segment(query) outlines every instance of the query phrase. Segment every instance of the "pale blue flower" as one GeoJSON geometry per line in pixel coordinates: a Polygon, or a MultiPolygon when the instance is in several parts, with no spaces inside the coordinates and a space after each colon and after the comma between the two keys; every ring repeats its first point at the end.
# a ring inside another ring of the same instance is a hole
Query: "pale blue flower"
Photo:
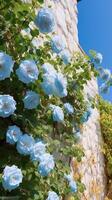
{"type": "Polygon", "coordinates": [[[65,103],[64,106],[65,109],[68,114],[73,114],[74,110],[73,106],[69,103],[65,103]]]}
{"type": "Polygon", "coordinates": [[[59,97],[63,97],[67,96],[67,79],[62,75],[64,74],[58,73],[53,72],[51,73],[45,73],[43,77],[43,81],[41,85],[44,91],[47,95],[54,95],[59,97]]]}
{"type": "Polygon", "coordinates": [[[32,161],[40,161],[42,155],[45,154],[46,149],[46,145],[43,143],[44,142],[40,140],[36,142],[33,146],[31,150],[30,157],[32,161]]]}
{"type": "Polygon", "coordinates": [[[100,87],[100,91],[101,93],[105,93],[105,94],[109,92],[109,87],[107,83],[102,83],[102,85],[100,87]]]}
{"type": "Polygon", "coordinates": [[[17,167],[18,166],[13,165],[11,166],[6,166],[3,172],[2,180],[2,184],[5,190],[11,191],[17,188],[20,184],[21,183],[22,183],[23,176],[21,171],[22,170],[17,167]]]}
{"type": "Polygon", "coordinates": [[[72,174],[66,175],[65,173],[65,179],[68,181],[70,189],[71,189],[71,192],[77,192],[77,185],[74,179],[73,180],[73,175],[72,174]]]}
{"type": "Polygon", "coordinates": [[[101,77],[104,81],[108,81],[110,79],[111,75],[111,74],[110,70],[106,69],[103,69],[101,73],[100,74],[100,79],[101,77]]]}
{"type": "Polygon", "coordinates": [[[25,38],[32,39],[31,31],[30,28],[24,28],[26,29],[22,29],[20,33],[21,33],[21,35],[25,38]]]}
{"type": "Polygon", "coordinates": [[[49,107],[50,109],[54,110],[56,106],[52,104],[50,104],[49,107]]]}
{"type": "Polygon", "coordinates": [[[0,52],[0,80],[3,80],[10,77],[11,72],[13,71],[14,61],[13,61],[11,56],[8,55],[3,52],[0,52]]]}
{"type": "Polygon", "coordinates": [[[6,118],[7,117],[8,117],[13,114],[16,109],[16,102],[13,98],[12,96],[8,95],[0,95],[0,117],[6,118]]]}
{"type": "Polygon", "coordinates": [[[63,77],[65,76],[61,73],[57,73],[56,75],[55,82],[55,89],[54,94],[59,97],[63,97],[67,96],[67,81],[66,77],[63,77]]]}
{"type": "Polygon", "coordinates": [[[53,191],[49,191],[48,194],[48,196],[46,200],[60,200],[59,196],[57,195],[58,194],[53,191]]]}
{"type": "Polygon", "coordinates": [[[62,51],[61,50],[60,56],[64,63],[65,64],[67,65],[68,64],[71,62],[71,56],[69,50],[65,49],[62,51]]]}
{"type": "Polygon", "coordinates": [[[22,133],[19,127],[15,125],[11,126],[9,126],[7,131],[6,134],[6,142],[11,144],[15,144],[19,139],[22,134],[22,133]]]}
{"type": "Polygon", "coordinates": [[[39,104],[40,102],[40,98],[39,94],[38,94],[33,91],[27,91],[25,96],[23,100],[24,104],[24,107],[27,109],[32,109],[36,108],[39,104]]]}
{"type": "Polygon", "coordinates": [[[57,35],[53,36],[53,37],[51,41],[51,47],[53,52],[58,54],[59,53],[65,48],[65,44],[61,37],[57,35]]]}
{"type": "Polygon", "coordinates": [[[53,156],[47,153],[45,154],[43,154],[40,158],[40,162],[38,167],[39,173],[43,176],[45,176],[49,175],[49,174],[53,169],[55,166],[55,164],[53,156]]]}
{"type": "Polygon", "coordinates": [[[56,71],[53,66],[54,65],[52,65],[49,63],[44,63],[42,66],[42,68],[44,72],[45,73],[49,74],[50,72],[51,74],[54,73],[55,75],[56,71]]]}
{"type": "Polygon", "coordinates": [[[104,72],[103,66],[102,68],[101,66],[97,68],[98,71],[100,75],[104,72]]]}
{"type": "Polygon", "coordinates": [[[19,67],[16,71],[16,73],[18,76],[19,80],[23,81],[22,82],[27,84],[32,82],[34,83],[38,78],[38,76],[39,72],[35,62],[32,60],[25,60],[23,61],[22,61],[19,67]]]}
{"type": "Polygon", "coordinates": [[[55,19],[54,14],[53,14],[51,9],[49,8],[44,8],[40,9],[37,16],[36,15],[35,23],[38,28],[39,28],[40,32],[45,33],[49,33],[53,31],[54,31],[55,25],[55,19]]]}
{"type": "Polygon", "coordinates": [[[62,108],[58,107],[60,106],[55,106],[55,108],[53,110],[53,120],[57,122],[61,122],[64,121],[64,114],[62,108]]]}
{"type": "Polygon", "coordinates": [[[43,76],[43,82],[41,84],[43,91],[44,89],[45,94],[49,95],[53,95],[55,90],[55,79],[56,75],[53,73],[47,74],[49,73],[45,73],[43,76]]]}
{"type": "Polygon", "coordinates": [[[28,135],[29,134],[26,134],[22,135],[19,139],[17,143],[17,151],[21,154],[25,155],[29,155],[33,146],[34,146],[35,142],[32,136],[28,135]]]}
{"type": "Polygon", "coordinates": [[[87,122],[88,121],[90,116],[91,116],[92,112],[92,108],[90,106],[89,108],[88,106],[87,111],[84,112],[81,118],[80,122],[83,123],[87,122]]]}
{"type": "Polygon", "coordinates": [[[67,174],[69,175],[64,174],[66,175],[64,176],[67,181],[69,182],[73,180],[73,178],[72,174],[67,174]]]}
{"type": "Polygon", "coordinates": [[[81,134],[80,130],[77,129],[74,133],[74,135],[78,141],[81,139],[81,134]]]}
{"type": "Polygon", "coordinates": [[[95,57],[94,55],[94,60],[96,64],[101,64],[103,60],[103,57],[101,53],[96,53],[95,57]]]}
{"type": "Polygon", "coordinates": [[[75,181],[73,180],[72,179],[69,183],[69,186],[71,190],[71,192],[76,193],[77,191],[77,185],[75,181]]]}

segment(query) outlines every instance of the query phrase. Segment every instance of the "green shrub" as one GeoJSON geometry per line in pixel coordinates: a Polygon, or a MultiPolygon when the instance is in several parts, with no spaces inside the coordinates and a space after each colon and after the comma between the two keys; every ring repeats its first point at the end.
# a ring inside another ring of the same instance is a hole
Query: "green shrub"
{"type": "Polygon", "coordinates": [[[112,182],[112,104],[100,98],[99,103],[100,113],[100,117],[101,131],[103,136],[104,142],[103,149],[105,157],[106,163],[106,170],[108,181],[108,190],[112,182]]]}

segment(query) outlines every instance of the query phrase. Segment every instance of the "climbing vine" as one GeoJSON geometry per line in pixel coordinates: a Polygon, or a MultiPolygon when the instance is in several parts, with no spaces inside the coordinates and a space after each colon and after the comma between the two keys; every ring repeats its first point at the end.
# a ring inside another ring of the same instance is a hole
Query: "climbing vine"
{"type": "Polygon", "coordinates": [[[92,104],[90,104],[89,100],[85,101],[83,90],[85,85],[92,75],[97,75],[95,68],[88,57],[76,52],[72,57],[61,38],[53,33],[56,22],[51,8],[41,8],[43,1],[30,0],[4,1],[0,0],[0,5],[0,92],[0,178],[0,195],[8,197],[18,195],[21,199],[34,200],[52,200],[65,199],[70,193],[75,200],[80,199],[85,187],[81,181],[81,175],[76,180],[71,168],[73,163],[72,158],[79,163],[84,155],[83,149],[78,142],[81,136],[80,126],[87,121],[91,113],[92,104]],[[42,41],[41,45],[38,41],[42,41]]]}

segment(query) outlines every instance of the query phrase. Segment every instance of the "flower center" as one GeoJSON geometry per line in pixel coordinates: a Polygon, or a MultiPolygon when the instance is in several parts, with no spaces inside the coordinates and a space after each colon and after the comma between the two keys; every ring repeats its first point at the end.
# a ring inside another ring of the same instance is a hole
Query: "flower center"
{"type": "Polygon", "coordinates": [[[8,103],[4,103],[3,105],[3,109],[8,109],[8,103]]]}
{"type": "Polygon", "coordinates": [[[13,132],[13,135],[16,136],[16,132],[13,132]]]}
{"type": "Polygon", "coordinates": [[[1,63],[0,65],[0,70],[2,70],[2,66],[3,67],[1,63]]]}
{"type": "Polygon", "coordinates": [[[23,144],[25,147],[29,147],[29,144],[26,142],[25,142],[23,144]]]}
{"type": "Polygon", "coordinates": [[[32,74],[33,72],[34,71],[30,68],[27,68],[27,72],[28,74],[32,74]]]}

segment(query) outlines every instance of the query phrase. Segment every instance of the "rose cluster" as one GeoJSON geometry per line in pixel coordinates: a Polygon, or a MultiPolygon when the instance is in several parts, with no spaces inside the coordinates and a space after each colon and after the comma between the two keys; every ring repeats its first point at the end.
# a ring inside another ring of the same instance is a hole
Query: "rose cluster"
{"type": "Polygon", "coordinates": [[[31,160],[34,161],[38,161],[39,163],[38,169],[40,174],[43,176],[47,176],[51,171],[54,167],[55,165],[53,156],[48,153],[46,153],[46,145],[42,140],[38,139],[34,140],[34,138],[32,136],[25,133],[24,135],[18,126],[14,125],[13,126],[9,126],[9,127],[6,133],[6,140],[9,144],[13,144],[17,143],[16,147],[18,152],[23,155],[29,155],[31,160]]]}
{"type": "MultiPolygon", "coordinates": [[[[41,86],[46,95],[53,95],[61,98],[67,96],[67,80],[65,76],[61,73],[56,71],[54,67],[50,64],[48,63],[46,63],[42,65],[43,73],[43,81],[41,84],[41,86]]],[[[25,60],[21,62],[19,67],[16,71],[16,73],[20,81],[21,81],[25,84],[33,83],[38,79],[39,71],[35,62],[36,61],[30,60],[25,60]]],[[[12,96],[8,95],[0,95],[0,117],[6,118],[13,114],[16,109],[16,102],[12,96]]],[[[35,92],[36,91],[28,90],[30,91],[26,91],[26,93],[23,99],[25,109],[35,109],[40,103],[40,95],[35,92]]],[[[1,68],[0,68],[2,72],[1,75],[1,80],[3,80],[8,77],[9,77],[13,68],[13,66],[14,62],[12,61],[11,57],[2,52],[2,57],[1,68]],[[7,65],[7,61],[8,59],[9,67],[11,67],[10,73],[9,75],[9,71],[7,75],[6,71],[7,65]]],[[[74,113],[73,112],[73,108],[69,103],[65,103],[64,106],[66,111],[70,114],[74,113]]],[[[55,116],[59,108],[57,107],[58,108],[54,109],[54,116],[55,116]]],[[[59,111],[60,115],[63,115],[62,112],[61,108],[59,111]]],[[[54,121],[56,121],[56,117],[54,117],[53,116],[54,121]]],[[[60,117],[63,118],[63,117],[64,116],[60,117]]]]}
{"type": "MultiPolygon", "coordinates": [[[[51,104],[50,103],[49,107],[52,111],[52,113],[53,121],[58,122],[63,122],[64,120],[64,113],[62,108],[58,106],[51,104]]],[[[65,112],[69,115],[73,114],[74,113],[74,109],[72,105],[69,103],[65,103],[64,106],[65,112]]]]}
{"type": "Polygon", "coordinates": [[[104,69],[101,67],[98,68],[99,72],[100,78],[104,81],[100,87],[100,92],[103,93],[108,93],[109,91],[110,84],[112,83],[112,77],[111,73],[109,69],[104,69]]]}
{"type": "MultiPolygon", "coordinates": [[[[55,164],[53,156],[46,152],[46,146],[43,141],[39,140],[34,140],[32,136],[31,136],[26,133],[23,134],[19,127],[15,125],[11,125],[13,126],[9,126],[6,135],[6,142],[13,145],[17,143],[16,147],[18,152],[23,155],[30,155],[30,160],[39,162],[38,169],[39,173],[43,176],[47,176],[51,171],[54,168],[55,164]]],[[[53,66],[46,62],[42,67],[43,71],[43,81],[41,84],[41,86],[47,95],[54,95],[59,97],[63,97],[67,96],[67,79],[63,75],[63,74],[56,71],[53,66]]],[[[21,62],[19,67],[16,71],[19,80],[25,84],[34,83],[38,79],[39,71],[36,64],[34,60],[25,60],[21,62]]],[[[19,186],[22,181],[22,174],[20,170],[16,166],[8,167],[8,166],[4,169],[3,182],[3,186],[5,189],[10,191],[14,189],[19,186]]],[[[8,117],[14,113],[16,109],[16,102],[12,96],[8,95],[0,95],[0,117],[4,118],[8,117]]],[[[10,77],[11,73],[13,70],[14,62],[11,57],[1,51],[0,56],[0,81],[10,77]]],[[[27,109],[34,109],[39,105],[40,101],[40,96],[34,91],[28,90],[23,98],[24,108],[27,109]]],[[[64,114],[62,109],[58,106],[53,106],[52,113],[53,111],[53,120],[61,123],[64,119],[64,114]]],[[[65,102],[64,107],[68,114],[72,114],[74,110],[71,104],[65,102]]],[[[53,194],[49,193],[49,200],[53,194]]]]}
{"type": "Polygon", "coordinates": [[[58,54],[64,63],[66,65],[70,63],[71,61],[71,56],[69,51],[66,47],[66,43],[64,41],[59,35],[56,35],[52,37],[51,42],[51,48],[54,53],[58,54]]]}
{"type": "Polygon", "coordinates": [[[44,72],[43,79],[43,81],[41,85],[44,91],[47,95],[54,95],[59,97],[63,97],[67,96],[67,81],[66,76],[65,78],[63,74],[56,71],[53,66],[48,63],[45,63],[42,67],[44,72]]]}
{"type": "Polygon", "coordinates": [[[91,57],[92,61],[97,67],[99,73],[99,77],[100,77],[102,81],[105,81],[101,84],[100,88],[100,92],[103,93],[107,93],[109,92],[109,88],[112,83],[112,75],[110,70],[109,69],[105,69],[99,65],[103,64],[102,63],[103,59],[103,57],[101,53],[98,53],[94,51],[92,51],[92,53],[91,57]]]}
{"type": "MultiPolygon", "coordinates": [[[[54,15],[54,14],[50,8],[43,8],[41,9],[40,9],[35,19],[35,25],[38,27],[40,32],[46,34],[46,33],[50,33],[54,31],[55,29],[56,21],[54,15]]],[[[58,54],[65,64],[69,64],[71,60],[71,56],[69,51],[70,50],[66,49],[66,45],[64,41],[59,35],[56,35],[52,37],[51,42],[51,48],[54,53],[58,54]]]]}
{"type": "MultiPolygon", "coordinates": [[[[6,134],[6,142],[12,145],[16,145],[16,148],[19,154],[26,156],[29,156],[31,161],[38,163],[37,168],[38,171],[41,176],[48,176],[55,167],[55,163],[53,155],[47,152],[47,145],[40,139],[35,139],[29,134],[25,133],[16,125],[12,125],[8,127],[6,134]]],[[[43,71],[42,76],[42,81],[40,85],[46,95],[52,95],[61,98],[68,96],[67,86],[68,86],[66,77],[62,73],[57,71],[54,66],[49,63],[45,63],[40,67],[43,71]]],[[[39,77],[39,70],[35,61],[30,59],[21,61],[19,66],[16,70],[16,75],[22,83],[24,87],[25,83],[27,86],[32,83],[36,83],[39,77]]],[[[3,172],[2,180],[2,184],[5,190],[11,191],[19,186],[22,181],[23,177],[21,169],[14,165],[10,166],[6,166],[3,172]]],[[[50,8],[43,8],[39,10],[39,11],[35,19],[35,24],[39,29],[40,32],[45,34],[53,32],[55,28],[56,21],[53,13],[50,8]]],[[[69,64],[71,61],[71,57],[70,53],[66,47],[66,45],[60,36],[56,35],[51,38],[50,43],[52,51],[58,55],[62,60],[65,64],[69,64]]],[[[18,102],[16,102],[12,95],[6,94],[0,94],[0,117],[5,118],[9,117],[14,114],[17,108],[16,106],[18,102]]],[[[0,52],[0,81],[4,81],[6,78],[10,78],[13,71],[15,61],[12,60],[12,57],[3,52],[0,52]]],[[[64,110],[67,115],[71,115],[74,113],[74,109],[72,105],[68,102],[63,104],[63,110],[60,106],[54,105],[48,106],[51,108],[53,121],[58,122],[64,122],[64,110]]],[[[40,94],[32,90],[26,90],[23,98],[24,108],[29,110],[32,109],[36,109],[40,103],[41,99],[40,94]]],[[[59,196],[53,191],[49,191],[48,195],[47,200],[59,200],[59,196]]],[[[75,181],[71,179],[69,183],[72,192],[77,192],[77,187],[75,181]]],[[[32,3],[28,0],[20,0],[24,3],[32,3]]]]}

